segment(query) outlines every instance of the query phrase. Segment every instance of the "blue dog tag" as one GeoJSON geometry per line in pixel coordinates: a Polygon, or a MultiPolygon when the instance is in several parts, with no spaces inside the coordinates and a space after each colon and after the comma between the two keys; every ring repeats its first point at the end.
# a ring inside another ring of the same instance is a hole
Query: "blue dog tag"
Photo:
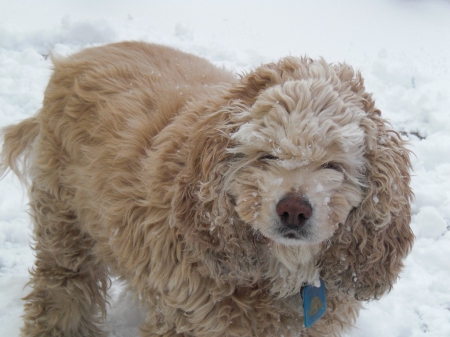
{"type": "Polygon", "coordinates": [[[304,315],[304,323],[307,328],[311,327],[315,323],[325,314],[326,310],[326,290],[324,281],[320,278],[320,286],[316,287],[313,285],[306,285],[302,290],[303,303],[304,315]]]}

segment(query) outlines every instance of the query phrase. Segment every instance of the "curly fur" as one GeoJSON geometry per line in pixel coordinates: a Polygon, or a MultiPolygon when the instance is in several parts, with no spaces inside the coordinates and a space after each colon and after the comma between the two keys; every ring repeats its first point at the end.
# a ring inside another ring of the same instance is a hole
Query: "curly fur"
{"type": "Polygon", "coordinates": [[[330,65],[323,60],[290,57],[262,66],[238,78],[200,58],[162,46],[129,42],[88,49],[65,59],[53,58],[54,72],[46,90],[42,109],[36,116],[3,130],[4,140],[0,172],[12,169],[24,182],[30,181],[30,206],[34,224],[36,260],[30,283],[32,290],[26,299],[22,336],[106,336],[102,326],[110,273],[124,278],[149,311],[141,329],[142,336],[338,336],[354,324],[363,300],[377,299],[393,287],[413,242],[410,221],[409,153],[399,135],[382,118],[370,94],[366,93],[361,76],[346,64],[330,65]],[[317,282],[319,276],[326,282],[328,307],[326,315],[310,329],[303,327],[300,289],[304,284],[317,282]],[[292,195],[307,199],[313,211],[304,228],[286,233],[275,210],[281,199],[292,195]]]}

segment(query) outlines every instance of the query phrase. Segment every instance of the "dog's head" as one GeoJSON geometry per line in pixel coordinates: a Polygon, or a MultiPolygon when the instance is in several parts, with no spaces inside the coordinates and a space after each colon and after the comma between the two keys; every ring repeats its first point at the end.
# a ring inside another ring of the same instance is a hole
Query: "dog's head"
{"type": "Polygon", "coordinates": [[[402,266],[402,259],[410,249],[412,235],[409,226],[411,191],[409,187],[409,155],[398,135],[389,130],[374,105],[370,95],[365,92],[361,77],[346,65],[329,66],[324,60],[285,58],[277,64],[266,65],[243,77],[217,99],[213,98],[201,107],[192,105],[193,110],[207,110],[187,140],[184,151],[188,161],[178,178],[176,195],[173,200],[174,222],[180,229],[190,250],[204,259],[210,275],[250,282],[267,277],[278,278],[276,269],[285,267],[290,271],[307,270],[292,289],[297,291],[302,282],[312,279],[318,269],[328,286],[355,293],[356,298],[364,299],[380,295],[391,287],[402,266]]]}
{"type": "Polygon", "coordinates": [[[230,180],[229,192],[235,200],[237,212],[240,218],[265,237],[275,242],[287,245],[317,244],[329,240],[340,224],[344,224],[351,209],[358,206],[363,198],[364,172],[367,162],[364,156],[365,148],[365,131],[360,125],[366,114],[353,98],[345,100],[345,92],[350,88],[345,88],[343,93],[338,92],[329,78],[312,78],[304,80],[293,80],[272,86],[261,93],[248,111],[242,113],[239,129],[231,135],[234,145],[229,151],[239,158],[235,160],[239,169],[230,180]]]}

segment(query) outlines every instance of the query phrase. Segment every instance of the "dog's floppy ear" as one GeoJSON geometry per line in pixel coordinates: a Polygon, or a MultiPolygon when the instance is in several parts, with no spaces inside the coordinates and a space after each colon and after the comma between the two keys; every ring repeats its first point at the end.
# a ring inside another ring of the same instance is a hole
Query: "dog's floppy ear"
{"type": "Polygon", "coordinates": [[[219,215],[211,213],[219,210],[226,212],[223,207],[219,207],[217,203],[222,202],[224,191],[223,184],[229,166],[228,162],[230,155],[226,150],[229,146],[230,138],[227,131],[229,122],[229,113],[225,111],[219,111],[207,116],[203,116],[195,127],[189,130],[190,134],[186,139],[186,143],[182,146],[180,155],[184,163],[182,170],[178,175],[175,182],[176,189],[172,202],[173,217],[170,222],[182,230],[194,226],[196,230],[195,236],[203,232],[204,238],[198,237],[197,240],[203,241],[211,230],[213,217],[219,215]]]}
{"type": "Polygon", "coordinates": [[[175,180],[172,200],[170,225],[175,227],[179,236],[185,243],[185,258],[191,258],[202,263],[197,265],[200,272],[205,268],[204,273],[221,282],[239,282],[243,284],[247,281],[251,283],[257,254],[248,237],[248,227],[241,224],[235,213],[234,201],[228,193],[227,182],[233,169],[234,155],[227,150],[231,147],[231,135],[238,126],[234,116],[246,108],[245,104],[228,96],[219,98],[214,102],[207,102],[205,106],[200,106],[203,102],[189,108],[200,113],[195,116],[191,116],[191,122],[194,126],[186,128],[187,136],[177,155],[183,163],[182,167],[175,180]],[[200,109],[208,109],[202,113],[200,109]]]}
{"type": "Polygon", "coordinates": [[[341,226],[332,238],[330,246],[323,254],[319,262],[323,278],[327,280],[328,286],[333,287],[345,292],[353,293],[357,299],[363,300],[379,297],[392,288],[403,266],[403,260],[411,249],[414,237],[410,227],[410,204],[413,194],[409,186],[411,166],[409,156],[409,151],[405,147],[405,143],[395,131],[391,130],[385,120],[380,117],[380,111],[376,109],[370,95],[363,93],[362,79],[358,78],[360,85],[353,86],[364,99],[364,108],[367,113],[367,119],[363,121],[361,126],[366,129],[367,165],[364,184],[365,196],[361,204],[350,213],[345,224],[341,226]]]}

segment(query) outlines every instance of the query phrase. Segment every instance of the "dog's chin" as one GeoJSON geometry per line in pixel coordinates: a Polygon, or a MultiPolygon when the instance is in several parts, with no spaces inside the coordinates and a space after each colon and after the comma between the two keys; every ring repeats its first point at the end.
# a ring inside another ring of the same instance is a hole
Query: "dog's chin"
{"type": "Polygon", "coordinates": [[[281,244],[287,246],[302,246],[319,244],[323,241],[316,241],[308,239],[302,238],[298,239],[287,237],[277,237],[273,238],[268,238],[268,240],[278,244],[281,244]]]}
{"type": "Polygon", "coordinates": [[[275,243],[284,245],[289,246],[313,245],[322,243],[324,240],[316,237],[310,234],[306,234],[292,231],[288,232],[282,233],[271,233],[269,234],[261,233],[262,236],[264,236],[268,245],[271,245],[275,243]]]}

